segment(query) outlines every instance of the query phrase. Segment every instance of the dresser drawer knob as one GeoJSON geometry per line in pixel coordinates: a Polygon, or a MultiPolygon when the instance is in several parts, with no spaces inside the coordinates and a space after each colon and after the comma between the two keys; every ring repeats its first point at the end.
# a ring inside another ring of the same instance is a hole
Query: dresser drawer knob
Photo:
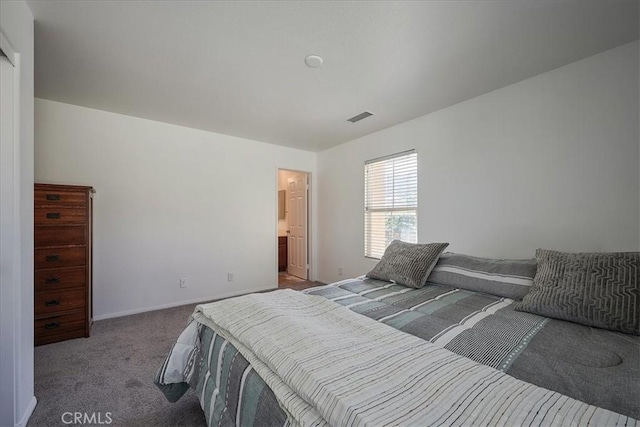
{"type": "Polygon", "coordinates": [[[59,327],[60,326],[60,322],[53,322],[45,324],[45,328],[48,329],[55,329],[59,327]]]}
{"type": "Polygon", "coordinates": [[[55,213],[47,213],[46,215],[47,219],[60,219],[61,215],[61,214],[57,212],[55,213]]]}
{"type": "Polygon", "coordinates": [[[47,307],[56,306],[60,305],[60,301],[58,300],[49,300],[45,302],[45,306],[47,307]]]}
{"type": "Polygon", "coordinates": [[[54,276],[52,277],[48,277],[45,279],[45,283],[47,284],[51,284],[60,283],[60,277],[56,277],[54,276]]]}
{"type": "Polygon", "coordinates": [[[55,201],[60,200],[60,195],[56,194],[47,194],[46,197],[47,200],[51,201],[55,201]]]}
{"type": "Polygon", "coordinates": [[[60,255],[49,255],[47,256],[46,257],[46,261],[49,262],[55,262],[60,261],[60,255]]]}

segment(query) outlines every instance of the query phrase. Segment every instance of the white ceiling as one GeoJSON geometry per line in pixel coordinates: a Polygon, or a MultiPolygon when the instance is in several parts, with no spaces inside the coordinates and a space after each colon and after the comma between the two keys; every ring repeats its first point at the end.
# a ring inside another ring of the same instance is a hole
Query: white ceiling
{"type": "Polygon", "coordinates": [[[319,2],[297,1],[267,2],[159,1],[50,1],[29,0],[36,22],[36,96],[78,105],[314,151],[322,150],[411,119],[637,39],[639,10],[638,0],[570,1],[459,1],[319,2]],[[324,58],[323,68],[307,68],[303,59],[313,53],[324,58]],[[347,119],[366,110],[376,114],[354,125],[347,119]]]}

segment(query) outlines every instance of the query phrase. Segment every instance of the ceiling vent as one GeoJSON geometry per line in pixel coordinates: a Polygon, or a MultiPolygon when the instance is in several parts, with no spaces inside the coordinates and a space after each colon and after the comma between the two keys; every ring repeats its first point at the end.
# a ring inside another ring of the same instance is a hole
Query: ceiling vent
{"type": "Polygon", "coordinates": [[[348,122],[355,123],[369,117],[373,115],[374,114],[366,111],[365,111],[347,120],[350,121],[348,122]]]}

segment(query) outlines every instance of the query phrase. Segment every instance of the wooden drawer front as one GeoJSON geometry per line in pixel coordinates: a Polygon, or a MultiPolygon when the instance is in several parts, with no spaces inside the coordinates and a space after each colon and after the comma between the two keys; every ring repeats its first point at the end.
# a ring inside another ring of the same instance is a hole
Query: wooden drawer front
{"type": "Polygon", "coordinates": [[[71,310],[84,308],[86,305],[86,294],[84,289],[72,289],[68,290],[37,292],[35,294],[35,306],[34,311],[36,316],[48,315],[71,310]]]}
{"type": "Polygon", "coordinates": [[[86,193],[81,191],[79,192],[65,191],[53,190],[49,191],[45,190],[35,190],[34,195],[34,206],[86,206],[87,201],[87,197],[86,193]]]}
{"type": "Polygon", "coordinates": [[[34,221],[36,225],[47,225],[70,224],[86,224],[87,218],[86,214],[87,214],[86,208],[81,207],[75,208],[69,208],[51,207],[49,208],[36,208],[34,212],[34,221]]]}
{"type": "Polygon", "coordinates": [[[84,266],[86,263],[86,247],[78,247],[76,248],[58,248],[36,249],[34,252],[35,269],[79,266],[84,266]]]}
{"type": "Polygon", "coordinates": [[[278,271],[285,271],[287,268],[287,236],[278,236],[278,271]]]}
{"type": "Polygon", "coordinates": [[[82,245],[86,243],[87,239],[87,226],[39,226],[35,227],[34,243],[35,247],[56,246],[82,245]]]}
{"type": "Polygon", "coordinates": [[[73,288],[84,287],[86,283],[86,272],[85,268],[76,268],[78,269],[62,270],[54,270],[36,271],[34,279],[35,291],[39,292],[64,289],[73,288]]]}
{"type": "Polygon", "coordinates": [[[75,313],[59,316],[50,317],[43,319],[34,320],[34,326],[35,344],[38,345],[50,343],[66,339],[84,337],[85,333],[86,318],[84,312],[80,311],[75,313]]]}

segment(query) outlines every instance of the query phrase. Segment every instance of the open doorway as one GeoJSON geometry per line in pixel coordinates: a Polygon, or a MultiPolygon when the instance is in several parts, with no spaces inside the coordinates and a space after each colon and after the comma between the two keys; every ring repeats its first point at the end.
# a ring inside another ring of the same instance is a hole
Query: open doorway
{"type": "Polygon", "coordinates": [[[310,176],[308,172],[278,169],[278,210],[277,214],[278,222],[278,286],[302,285],[309,280],[309,239],[310,235],[309,224],[310,176]]]}

